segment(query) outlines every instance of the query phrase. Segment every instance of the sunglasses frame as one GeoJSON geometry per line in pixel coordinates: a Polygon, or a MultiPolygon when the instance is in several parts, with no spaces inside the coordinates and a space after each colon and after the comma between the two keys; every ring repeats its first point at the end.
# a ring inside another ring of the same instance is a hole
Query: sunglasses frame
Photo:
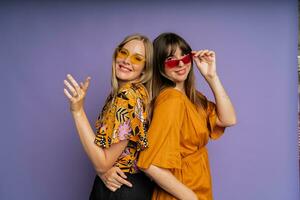
{"type": "Polygon", "coordinates": [[[145,63],[145,59],[144,57],[140,55],[140,57],[143,59],[140,61],[136,61],[134,58],[134,56],[139,55],[137,54],[130,55],[129,51],[125,48],[121,47],[117,49],[116,58],[125,59],[127,59],[129,57],[132,64],[139,65],[141,65],[145,63]],[[120,50],[122,50],[126,51],[127,54],[125,58],[122,54],[120,57],[120,50]]]}
{"type": "Polygon", "coordinates": [[[167,60],[164,62],[164,66],[168,68],[173,68],[178,66],[180,61],[181,61],[185,64],[187,64],[191,62],[192,60],[193,55],[194,57],[194,53],[191,52],[191,53],[186,54],[185,56],[180,59],[175,59],[167,60]]]}

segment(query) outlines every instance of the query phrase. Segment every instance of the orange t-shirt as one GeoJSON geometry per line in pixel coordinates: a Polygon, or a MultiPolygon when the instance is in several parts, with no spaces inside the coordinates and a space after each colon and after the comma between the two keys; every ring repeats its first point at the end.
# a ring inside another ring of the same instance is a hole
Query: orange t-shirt
{"type": "MultiPolygon", "coordinates": [[[[198,108],[190,101],[186,95],[175,89],[171,88],[167,88],[160,93],[156,100],[154,110],[153,116],[148,133],[149,148],[140,153],[138,161],[138,167],[143,168],[147,168],[151,165],[169,169],[176,178],[196,193],[199,199],[204,200],[212,200],[212,188],[210,170],[207,150],[205,146],[208,142],[209,138],[216,139],[223,134],[224,128],[216,126],[216,108],[214,103],[207,101],[207,108],[198,108]]],[[[154,200],[172,200],[176,198],[162,189],[157,187],[154,192],[152,198],[154,200]]]]}

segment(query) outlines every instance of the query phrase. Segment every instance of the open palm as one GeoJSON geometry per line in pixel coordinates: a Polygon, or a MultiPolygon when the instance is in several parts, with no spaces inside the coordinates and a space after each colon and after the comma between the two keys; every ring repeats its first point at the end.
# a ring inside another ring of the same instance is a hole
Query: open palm
{"type": "Polygon", "coordinates": [[[76,112],[81,110],[83,108],[85,96],[86,96],[87,92],[90,82],[91,77],[87,77],[84,83],[82,83],[81,81],[80,86],[73,77],[69,74],[68,73],[66,81],[65,79],[64,82],[64,84],[66,88],[64,88],[64,92],[65,96],[69,99],[70,104],[70,108],[72,112],[76,112]]]}

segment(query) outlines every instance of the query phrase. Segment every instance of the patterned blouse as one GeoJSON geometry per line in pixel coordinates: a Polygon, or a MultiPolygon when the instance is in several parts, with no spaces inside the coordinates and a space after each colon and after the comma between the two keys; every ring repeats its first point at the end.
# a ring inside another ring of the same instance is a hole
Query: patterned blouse
{"type": "Polygon", "coordinates": [[[146,106],[148,102],[148,94],[146,88],[140,83],[128,83],[121,87],[115,96],[110,95],[107,99],[102,111],[96,122],[96,133],[95,144],[103,148],[108,148],[113,144],[126,139],[129,141],[126,147],[114,165],[120,168],[123,172],[136,173],[139,171],[136,164],[139,152],[148,147],[147,132],[149,124],[147,118],[146,106]]]}

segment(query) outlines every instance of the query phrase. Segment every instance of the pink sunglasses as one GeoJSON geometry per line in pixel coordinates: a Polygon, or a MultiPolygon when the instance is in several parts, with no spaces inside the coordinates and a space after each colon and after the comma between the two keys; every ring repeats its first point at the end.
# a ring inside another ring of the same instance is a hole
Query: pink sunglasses
{"type": "Polygon", "coordinates": [[[187,64],[191,62],[192,58],[192,57],[194,54],[195,53],[190,53],[186,55],[180,59],[173,59],[167,60],[164,62],[165,66],[165,67],[172,68],[173,68],[179,65],[180,60],[181,61],[185,64],[187,64]]]}

